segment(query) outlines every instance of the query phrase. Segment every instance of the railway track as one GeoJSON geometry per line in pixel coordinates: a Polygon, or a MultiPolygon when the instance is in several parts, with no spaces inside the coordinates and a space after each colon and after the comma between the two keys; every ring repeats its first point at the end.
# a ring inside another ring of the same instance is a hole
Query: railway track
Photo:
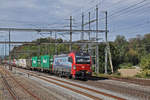
{"type": "MultiPolygon", "coordinates": [[[[92,91],[94,93],[101,95],[103,94],[103,91],[101,92],[99,90],[97,91],[101,93],[97,93],[96,92],[97,90],[97,88],[103,89],[110,91],[112,91],[112,93],[110,92],[105,92],[104,90],[104,93],[109,94],[107,95],[104,94],[104,96],[111,97],[113,98],[112,96],[118,97],[118,95],[114,94],[115,93],[123,94],[125,96],[121,96],[119,95],[119,98],[114,98],[120,100],[118,99],[120,99],[120,97],[122,97],[121,99],[129,99],[134,98],[131,100],[135,99],[134,100],[140,99],[138,100],[149,100],[150,96],[149,95],[150,92],[146,90],[148,90],[148,88],[145,88],[144,90],[144,86],[141,86],[139,89],[136,85],[136,84],[139,85],[137,81],[135,84],[136,87],[128,87],[128,82],[129,84],[133,82],[129,82],[127,81],[121,80],[123,81],[119,80],[119,81],[117,80],[108,78],[108,80],[104,81],[105,79],[101,81],[94,81],[90,80],[86,82],[74,80],[70,81],[70,80],[67,79],[67,81],[65,78],[65,82],[63,79],[51,76],[50,76],[47,74],[42,73],[33,71],[26,70],[18,68],[16,68],[22,72],[29,74],[35,77],[36,75],[45,79],[45,78],[47,79],[45,81],[49,82],[47,81],[47,80],[51,79],[50,81],[52,80],[59,81],[61,83],[67,84],[70,85],[70,86],[74,86],[80,88],[80,85],[81,87],[81,88],[85,90],[90,91],[92,91]],[[119,85],[120,82],[124,82],[127,83],[123,85],[119,85]],[[90,86],[93,86],[88,89],[90,89],[92,90],[89,90],[86,88],[90,86]],[[118,83],[111,82],[112,80],[113,82],[113,80],[118,83]],[[83,85],[84,87],[82,88],[82,85],[82,84],[86,84],[85,85],[83,85]],[[93,89],[90,88],[95,87],[96,89],[93,89]],[[79,86],[77,83],[76,85],[76,82],[79,83],[79,86]],[[68,84],[68,80],[69,82],[69,84],[68,84]],[[109,95],[110,93],[110,96],[107,96],[109,95]],[[75,85],[72,84],[74,84],[75,82],[75,85]],[[86,85],[88,86],[84,86],[86,85]],[[81,83],[81,85],[80,84],[81,83]]],[[[150,80],[145,80],[148,81],[150,80]]],[[[42,78],[41,80],[43,80],[42,78]]],[[[55,84],[54,82],[53,84],[55,84]]],[[[83,93],[82,95],[84,95],[83,93]]],[[[52,83],[50,82],[49,83],[52,83]]]]}
{"type": "Polygon", "coordinates": [[[133,79],[129,78],[118,78],[112,77],[108,77],[109,79],[114,80],[120,81],[123,82],[121,81],[126,82],[136,84],[144,86],[150,86],[150,80],[146,79],[148,80],[144,79],[137,79],[131,78],[133,79]]]}
{"type": "Polygon", "coordinates": [[[9,71],[1,67],[0,66],[1,72],[1,73],[3,76],[4,83],[6,86],[6,87],[13,99],[14,100],[21,100],[19,99],[18,98],[18,97],[16,93],[15,94],[14,89],[13,91],[10,85],[9,85],[5,77],[4,79],[4,76],[10,77],[15,83],[16,84],[23,90],[21,91],[26,91],[24,93],[26,96],[26,92],[28,94],[33,98],[35,99],[33,100],[41,100],[41,99],[30,91],[25,87],[23,86],[25,85],[23,85],[12,75],[11,74],[9,71]]]}
{"type": "Polygon", "coordinates": [[[120,97],[109,94],[99,91],[98,90],[83,86],[81,86],[81,85],[66,81],[58,79],[51,77],[41,74],[39,76],[39,73],[33,72],[30,71],[29,73],[26,69],[26,71],[22,69],[16,69],[18,70],[29,75],[33,76],[37,78],[45,81],[56,85],[72,91],[80,94],[95,100],[102,100],[102,98],[100,98],[92,94],[90,94],[86,92],[81,91],[78,89],[72,88],[68,86],[67,85],[69,85],[75,87],[86,90],[87,91],[89,91],[95,93],[99,95],[103,95],[103,96],[111,98],[117,100],[125,100],[125,99],[120,97]],[[68,84],[66,85],[62,85],[64,84],[68,84]]]}
{"type": "Polygon", "coordinates": [[[11,96],[13,100],[17,100],[17,96],[13,89],[11,87],[8,83],[2,71],[1,73],[0,71],[1,75],[2,81],[4,88],[5,86],[11,96]]]}

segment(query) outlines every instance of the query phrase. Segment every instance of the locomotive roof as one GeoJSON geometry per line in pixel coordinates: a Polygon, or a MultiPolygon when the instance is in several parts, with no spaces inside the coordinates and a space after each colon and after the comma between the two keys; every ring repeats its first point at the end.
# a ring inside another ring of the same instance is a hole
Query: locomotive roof
{"type": "MultiPolygon", "coordinates": [[[[76,56],[89,56],[89,54],[88,53],[80,52],[73,52],[71,53],[75,53],[76,56]]],[[[55,55],[55,57],[64,57],[69,55],[67,54],[63,54],[59,55],[55,55]]]]}
{"type": "Polygon", "coordinates": [[[64,57],[69,55],[67,54],[63,54],[59,55],[55,55],[55,57],[64,57]]]}
{"type": "Polygon", "coordinates": [[[89,56],[89,54],[88,53],[80,52],[76,52],[76,56],[89,56]]]}

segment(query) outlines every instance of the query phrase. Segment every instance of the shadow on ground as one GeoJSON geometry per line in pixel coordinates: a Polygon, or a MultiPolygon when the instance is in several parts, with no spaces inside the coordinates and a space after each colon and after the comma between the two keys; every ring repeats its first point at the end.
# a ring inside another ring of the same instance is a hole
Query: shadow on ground
{"type": "Polygon", "coordinates": [[[101,80],[108,80],[108,78],[104,77],[91,76],[87,78],[89,79],[88,80],[96,81],[101,80]]]}

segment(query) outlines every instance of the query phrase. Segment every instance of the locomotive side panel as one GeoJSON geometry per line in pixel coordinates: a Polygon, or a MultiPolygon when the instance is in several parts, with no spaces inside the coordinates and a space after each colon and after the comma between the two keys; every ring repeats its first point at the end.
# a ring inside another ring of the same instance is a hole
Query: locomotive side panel
{"type": "Polygon", "coordinates": [[[66,56],[56,56],[54,57],[53,66],[53,72],[58,74],[69,75],[71,74],[72,63],[68,61],[70,60],[68,58],[70,57],[66,56]]]}

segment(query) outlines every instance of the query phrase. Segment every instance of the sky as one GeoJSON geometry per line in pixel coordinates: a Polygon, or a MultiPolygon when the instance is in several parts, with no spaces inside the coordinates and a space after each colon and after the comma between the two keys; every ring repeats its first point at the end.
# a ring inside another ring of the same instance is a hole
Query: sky
{"type": "MultiPolygon", "coordinates": [[[[65,29],[69,29],[68,24],[69,26],[69,20],[68,20],[70,16],[73,16],[73,23],[74,29],[81,29],[81,23],[82,13],[83,13],[85,17],[84,21],[88,23],[88,12],[91,12],[91,19],[95,19],[95,11],[96,5],[98,5],[99,11],[99,29],[103,30],[104,28],[105,30],[105,16],[104,12],[107,11],[108,13],[108,31],[109,29],[108,38],[110,40],[115,40],[116,36],[119,35],[124,35],[127,39],[136,37],[138,34],[143,36],[144,34],[149,33],[150,33],[150,12],[149,14],[150,8],[150,0],[0,0],[0,28],[34,28],[47,28],[54,29],[52,28],[65,29]]],[[[35,38],[44,37],[48,37],[46,36],[42,36],[38,34],[36,33],[38,32],[11,32],[11,40],[14,41],[31,41],[37,39],[35,38]]],[[[6,31],[0,31],[0,41],[8,40],[8,32],[6,31]]],[[[80,34],[78,33],[74,33],[73,38],[74,41],[80,39],[80,34]]],[[[68,40],[69,35],[60,35],[58,34],[57,38],[62,38],[68,40]]],[[[102,38],[102,41],[105,41],[104,37],[104,33],[100,33],[98,38],[102,38]]],[[[95,30],[95,23],[93,23],[91,28],[95,30]]],[[[1,49],[5,46],[1,45],[0,45],[0,49],[1,49]]],[[[86,34],[85,35],[84,39],[88,38],[86,34]]],[[[85,29],[88,29],[88,26],[85,26],[85,29]]],[[[94,38],[95,34],[91,33],[94,38]]]]}

